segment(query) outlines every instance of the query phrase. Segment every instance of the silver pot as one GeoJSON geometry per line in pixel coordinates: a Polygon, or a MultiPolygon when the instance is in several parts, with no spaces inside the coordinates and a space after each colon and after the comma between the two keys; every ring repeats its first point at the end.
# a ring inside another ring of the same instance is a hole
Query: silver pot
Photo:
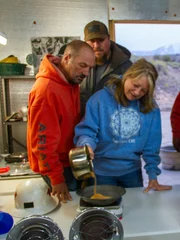
{"type": "Polygon", "coordinates": [[[80,180],[92,177],[94,176],[94,169],[92,161],[90,157],[90,154],[87,146],[85,145],[86,146],[74,148],[70,150],[69,155],[69,159],[73,174],[76,179],[80,180]]]}

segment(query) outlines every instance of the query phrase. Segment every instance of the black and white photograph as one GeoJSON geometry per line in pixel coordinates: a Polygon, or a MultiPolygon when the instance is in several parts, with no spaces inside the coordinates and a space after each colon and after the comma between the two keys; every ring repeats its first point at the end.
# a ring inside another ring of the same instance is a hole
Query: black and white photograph
{"type": "Polygon", "coordinates": [[[62,55],[67,44],[73,40],[78,39],[80,39],[80,37],[34,37],[36,38],[31,38],[31,45],[32,49],[33,61],[34,73],[36,74],[38,71],[40,63],[45,54],[51,54],[55,56],[60,56],[62,55]]]}

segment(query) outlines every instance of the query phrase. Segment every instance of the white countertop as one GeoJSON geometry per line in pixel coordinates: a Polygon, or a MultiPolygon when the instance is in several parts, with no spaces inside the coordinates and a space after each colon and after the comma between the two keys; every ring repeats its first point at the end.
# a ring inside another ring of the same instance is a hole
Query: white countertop
{"type": "MultiPolygon", "coordinates": [[[[126,193],[123,197],[123,218],[121,221],[123,226],[125,239],[130,240],[151,240],[168,239],[175,240],[179,239],[180,229],[180,185],[175,185],[171,191],[164,191],[162,192],[152,191],[148,193],[143,193],[143,188],[136,188],[126,189],[126,193]],[[162,234],[167,234],[160,238],[154,237],[162,234]],[[165,238],[167,237],[169,232],[171,237],[165,238]],[[178,233],[178,236],[174,233],[178,233]],[[173,235],[176,238],[172,238],[173,235]]],[[[74,191],[72,193],[73,201],[69,202],[65,204],[62,203],[61,207],[46,215],[53,219],[59,226],[66,240],[68,240],[68,238],[70,227],[76,215],[76,211],[78,204],[79,198],[74,191]]],[[[0,181],[0,211],[7,211],[3,205],[3,202],[13,201],[12,191],[19,182],[24,180],[8,180],[6,181],[0,181]],[[8,192],[8,185],[10,186],[9,193],[8,192]],[[14,182],[11,184],[10,182],[14,182]]],[[[0,235],[0,240],[5,239],[5,235],[0,235]]],[[[20,218],[14,218],[15,224],[20,218]]]]}

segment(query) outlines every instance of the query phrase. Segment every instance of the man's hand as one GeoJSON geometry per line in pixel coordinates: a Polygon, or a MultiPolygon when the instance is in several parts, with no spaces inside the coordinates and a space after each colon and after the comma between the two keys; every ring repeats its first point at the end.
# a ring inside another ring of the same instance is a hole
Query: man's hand
{"type": "Polygon", "coordinates": [[[52,185],[52,190],[51,194],[54,195],[56,195],[61,203],[62,200],[63,203],[67,203],[67,200],[71,201],[72,199],[72,198],[68,190],[68,188],[66,184],[67,183],[60,183],[62,184],[52,185]]]}
{"type": "Polygon", "coordinates": [[[152,189],[158,191],[171,190],[172,188],[172,186],[162,185],[159,184],[157,180],[150,180],[148,186],[144,191],[144,193],[150,192],[148,191],[152,189]]]}

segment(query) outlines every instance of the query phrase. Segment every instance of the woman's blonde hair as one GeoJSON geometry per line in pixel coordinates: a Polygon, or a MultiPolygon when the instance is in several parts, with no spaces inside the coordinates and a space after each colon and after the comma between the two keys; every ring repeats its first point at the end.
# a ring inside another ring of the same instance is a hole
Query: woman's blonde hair
{"type": "Polygon", "coordinates": [[[145,95],[141,98],[139,99],[140,103],[140,111],[144,113],[148,113],[149,112],[155,107],[155,103],[153,97],[153,95],[155,87],[155,83],[158,77],[158,73],[154,65],[143,58],[141,58],[132,65],[124,74],[121,80],[119,78],[115,77],[114,77],[108,81],[107,85],[109,86],[113,86],[114,88],[114,94],[116,101],[124,106],[128,106],[129,102],[129,101],[126,97],[124,91],[124,85],[127,78],[130,78],[137,79],[142,76],[146,76],[148,80],[149,84],[149,89],[145,95]]]}

